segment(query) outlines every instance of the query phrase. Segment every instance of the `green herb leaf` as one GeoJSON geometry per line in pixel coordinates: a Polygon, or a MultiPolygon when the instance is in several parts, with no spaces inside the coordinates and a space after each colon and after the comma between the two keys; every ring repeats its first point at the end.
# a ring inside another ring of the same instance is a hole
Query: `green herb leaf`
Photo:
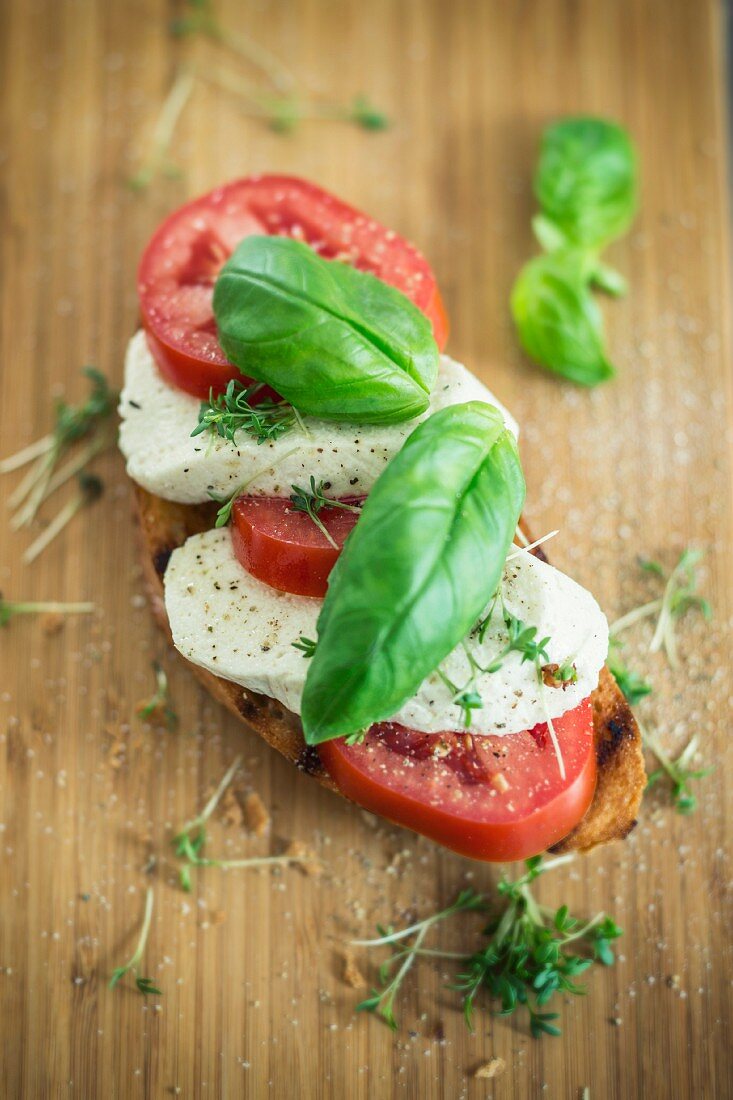
{"type": "Polygon", "coordinates": [[[438,354],[429,320],[402,293],[373,276],[341,263],[320,258],[309,246],[288,238],[252,236],[245,239],[222,269],[214,289],[214,308],[220,341],[229,359],[247,374],[269,384],[300,412],[331,420],[358,423],[396,423],[413,418],[427,409],[429,395],[437,376],[438,354]]]}
{"type": "Polygon", "coordinates": [[[152,887],[147,888],[143,919],[137,945],[133,954],[127,962],[121,966],[114,969],[109,984],[109,989],[114,988],[126,974],[131,973],[135,976],[135,983],[139,992],[144,995],[154,994],[161,995],[162,991],[152,984],[152,979],[138,976],[137,971],[146,948],[151,924],[154,900],[154,895],[152,887]]]}
{"type": "Polygon", "coordinates": [[[529,262],[521,271],[512,290],[511,307],[521,344],[531,358],[561,376],[581,385],[593,386],[612,377],[616,371],[605,356],[601,314],[588,288],[582,258],[572,251],[542,255],[529,262]]]}
{"type": "Polygon", "coordinates": [[[628,134],[619,126],[604,120],[586,117],[564,119],[548,127],[543,133],[538,165],[534,180],[534,190],[546,220],[552,223],[568,244],[598,249],[627,230],[636,211],[636,155],[628,134]]]}
{"type": "Polygon", "coordinates": [[[416,429],[376,483],[332,573],[318,624],[318,646],[308,669],[302,703],[302,719],[307,742],[312,744],[353,733],[394,714],[469,631],[498,585],[524,499],[525,486],[515,441],[496,408],[480,402],[472,402],[438,411],[416,429]]]}
{"type": "Polygon", "coordinates": [[[296,641],[291,643],[293,647],[301,651],[304,658],[308,659],[312,658],[316,650],[317,642],[304,636],[302,636],[296,641]]]}
{"type": "Polygon", "coordinates": [[[377,947],[391,945],[397,950],[379,969],[380,989],[375,989],[357,1008],[378,1014],[395,1030],[395,1002],[403,982],[418,956],[424,955],[442,959],[459,958],[463,968],[451,987],[462,994],[464,1018],[471,1031],[477,995],[483,990],[500,1003],[499,1014],[509,1015],[522,1006],[528,1011],[530,1031],[535,1038],[560,1035],[557,1013],[540,1011],[557,995],[583,994],[586,990],[574,980],[597,962],[611,966],[615,960],[612,944],[623,932],[611,918],[601,912],[585,923],[570,915],[566,905],[554,912],[536,901],[530,886],[542,872],[566,863],[573,857],[563,856],[544,864],[541,856],[525,861],[525,873],[514,882],[503,877],[497,888],[507,905],[491,919],[483,934],[488,940],[473,953],[462,957],[454,953],[422,948],[426,935],[434,925],[461,912],[486,909],[488,900],[470,890],[463,891],[450,907],[402,929],[381,929],[378,939],[354,941],[356,946],[377,947]]]}
{"type": "Polygon", "coordinates": [[[618,685],[629,704],[633,706],[637,704],[645,697],[651,694],[653,690],[653,686],[635,671],[629,668],[616,651],[620,643],[612,638],[608,661],[608,666],[618,685]]]}
{"type": "Polygon", "coordinates": [[[251,400],[263,388],[261,383],[247,386],[233,378],[228,384],[225,392],[216,396],[211,392],[208,400],[200,405],[198,424],[191,433],[192,438],[208,430],[235,443],[236,433],[241,431],[254,437],[259,445],[274,440],[294,426],[297,421],[295,411],[287,402],[266,400],[253,404],[251,400]]]}
{"type": "Polygon", "coordinates": [[[159,721],[172,731],[178,727],[179,720],[177,715],[170,703],[168,682],[166,672],[158,663],[154,661],[153,668],[156,680],[156,691],[148,701],[140,704],[137,709],[138,716],[146,720],[159,721]]]}
{"type": "Polygon", "coordinates": [[[321,480],[316,486],[315,478],[311,474],[310,481],[310,489],[304,489],[296,485],[292,485],[293,493],[289,498],[294,511],[301,511],[308,515],[314,524],[321,532],[333,548],[338,550],[339,546],[325,526],[319,515],[321,510],[335,509],[358,513],[362,511],[360,507],[328,497],[323,493],[325,482],[321,480]]]}
{"type": "Polygon", "coordinates": [[[691,763],[698,751],[700,738],[697,734],[692,737],[686,746],[676,758],[672,758],[661,745],[656,735],[639,724],[644,747],[654,755],[662,767],[648,775],[647,788],[656,784],[661,778],[666,777],[670,783],[672,802],[677,812],[684,815],[690,815],[697,807],[697,799],[690,789],[690,782],[707,776],[712,773],[713,768],[690,768],[691,763]]]}

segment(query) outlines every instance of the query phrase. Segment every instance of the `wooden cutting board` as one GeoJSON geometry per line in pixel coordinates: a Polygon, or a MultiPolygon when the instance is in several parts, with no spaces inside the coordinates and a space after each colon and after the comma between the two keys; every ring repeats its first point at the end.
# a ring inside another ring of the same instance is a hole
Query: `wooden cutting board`
{"type": "MultiPolygon", "coordinates": [[[[522,1018],[498,1019],[484,1001],[472,1036],[463,1025],[446,964],[422,960],[398,1003],[399,1033],[353,1010],[363,993],[343,982],[343,943],[383,923],[431,913],[467,884],[493,895],[500,870],[462,860],[357,811],[294,771],[209,701],[156,633],[144,602],[122,461],[112,452],[96,463],[107,490],[31,568],[20,564],[30,534],[0,534],[0,586],[9,598],[93,599],[99,611],[50,637],[37,619],[16,620],[0,633],[0,1079],[7,1098],[266,1097],[550,1098],[725,1097],[733,1095],[729,878],[730,813],[723,800],[730,753],[731,480],[731,327],[721,9],[713,0],[529,0],[221,2],[220,21],[280,57],[306,93],[341,103],[364,91],[392,120],[384,134],[320,120],[279,135],[243,112],[238,97],[197,77],[170,150],[180,174],[133,193],[125,183],[149,150],[158,113],[180,64],[262,85],[262,78],[236,54],[202,39],[176,40],[167,31],[174,3],[19,0],[5,5],[2,40],[2,322],[0,454],[12,452],[49,430],[52,398],[82,396],[81,365],[94,362],[119,384],[125,344],[136,324],[135,270],[142,246],[163,215],[183,200],[236,175],[275,170],[312,177],[418,242],[438,272],[452,321],[451,352],[483,377],[520,420],[533,530],[560,528],[552,559],[590,587],[613,618],[655,591],[635,563],[639,553],[671,564],[688,543],[706,550],[703,585],[716,613],[709,626],[691,614],[679,627],[683,667],[674,673],[647,652],[647,628],[633,632],[626,654],[657,688],[641,712],[673,751],[696,732],[713,774],[698,783],[699,809],[689,818],[674,814],[663,787],[645,801],[639,826],[629,841],[559,869],[538,885],[541,900],[588,916],[605,907],[625,929],[616,967],[588,974],[588,996],[562,1005],[562,1038],[533,1041],[522,1018]],[[642,169],[642,206],[632,232],[608,254],[631,283],[628,298],[604,306],[617,380],[589,394],[559,383],[524,361],[506,307],[513,276],[532,251],[530,177],[541,127],[560,113],[593,112],[623,121],[639,146],[642,169]],[[242,755],[241,788],[258,792],[272,819],[268,838],[215,819],[209,850],[232,855],[265,854],[296,838],[318,851],[326,871],[317,879],[293,870],[201,871],[189,896],[178,888],[170,836],[199,807],[237,753],[242,755]],[[156,898],[145,969],[164,993],[147,1001],[127,985],[108,990],[109,975],[132,951],[148,884],[156,898]],[[180,729],[149,729],[135,715],[136,703],[152,693],[154,658],[167,668],[180,729]],[[476,1068],[496,1057],[506,1064],[500,1078],[473,1079],[476,1068]]],[[[468,916],[435,935],[435,946],[463,952],[478,943],[480,923],[468,916]]],[[[356,954],[371,982],[381,955],[356,954]]],[[[0,485],[4,499],[18,481],[7,476],[0,485]]]]}

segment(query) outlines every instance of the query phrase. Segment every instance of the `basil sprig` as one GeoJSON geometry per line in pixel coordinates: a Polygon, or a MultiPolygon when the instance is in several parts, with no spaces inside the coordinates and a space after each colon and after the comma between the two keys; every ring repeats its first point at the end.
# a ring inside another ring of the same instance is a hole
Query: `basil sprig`
{"type": "Polygon", "coordinates": [[[219,340],[228,358],[245,374],[269,385],[301,413],[329,420],[361,423],[390,424],[413,418],[428,409],[429,395],[437,377],[438,353],[429,320],[405,295],[376,277],[340,262],[323,259],[305,244],[283,237],[251,236],[244,239],[222,269],[216,283],[213,300],[219,340]]]}
{"type": "Polygon", "coordinates": [[[533,229],[546,254],[531,261],[520,273],[512,290],[511,307],[521,344],[534,360],[575,383],[591,386],[610,378],[616,372],[605,355],[601,314],[591,294],[592,287],[617,297],[627,290],[622,276],[600,260],[600,250],[629,227],[637,206],[636,154],[630,139],[622,127],[598,118],[569,118],[552,125],[544,133],[533,187],[542,211],[533,218],[533,229]]]}
{"type": "Polygon", "coordinates": [[[318,621],[318,642],[307,673],[301,712],[306,742],[313,744],[356,732],[395,714],[473,626],[496,590],[524,500],[525,486],[515,440],[496,408],[479,401],[444,408],[417,427],[376,483],[330,577],[328,590],[318,621]]]}

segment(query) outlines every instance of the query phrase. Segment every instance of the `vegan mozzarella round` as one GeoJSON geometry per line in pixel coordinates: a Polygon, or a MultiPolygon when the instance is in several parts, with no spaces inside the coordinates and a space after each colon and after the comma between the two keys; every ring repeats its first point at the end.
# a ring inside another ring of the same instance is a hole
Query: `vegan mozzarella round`
{"type": "Polygon", "coordinates": [[[125,366],[125,381],[118,410],[122,419],[119,444],[127,462],[127,474],[146,490],[165,499],[190,504],[228,497],[240,486],[249,494],[289,497],[293,484],[307,483],[310,476],[327,483],[330,496],[365,495],[420,421],[442,408],[474,399],[498,406],[509,429],[517,436],[517,424],[489,390],[462,365],[441,355],[438,378],[426,414],[402,424],[357,426],[304,418],[302,428],[296,425],[275,440],[259,444],[255,438],[240,430],[234,443],[208,432],[191,437],[199,417],[200,400],[169,384],[157,369],[142,329],[129,342],[125,366]]]}
{"type": "MultiPolygon", "coordinates": [[[[280,592],[251,576],[235,558],[228,529],[217,529],[190,538],[172,554],[165,576],[165,602],[176,648],[191,662],[251,691],[273,697],[298,714],[309,661],[292,645],[302,636],[314,639],[322,600],[280,592]]],[[[578,681],[565,687],[541,687],[535,665],[514,651],[505,657],[496,673],[479,673],[470,688],[480,693],[484,706],[471,712],[471,734],[510,734],[558,717],[577,706],[595,687],[608,650],[608,625],[593,596],[570,578],[524,551],[506,562],[500,593],[506,610],[537,630],[537,640],[547,636],[547,662],[575,664],[578,681]]],[[[440,676],[434,672],[392,719],[408,727],[428,733],[465,729],[462,714],[440,676]]],[[[443,674],[461,688],[470,678],[466,646],[477,663],[487,668],[506,645],[507,636],[499,600],[482,641],[473,633],[440,664],[443,674]]]]}

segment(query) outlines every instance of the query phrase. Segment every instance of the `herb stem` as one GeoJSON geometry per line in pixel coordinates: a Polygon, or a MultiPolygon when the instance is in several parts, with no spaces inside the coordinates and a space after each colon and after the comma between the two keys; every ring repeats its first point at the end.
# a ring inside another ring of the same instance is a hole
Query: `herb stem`
{"type": "Polygon", "coordinates": [[[560,530],[554,530],[531,543],[525,543],[519,550],[507,556],[506,561],[511,561],[533,550],[556,536],[560,530]]]}
{"type": "Polygon", "coordinates": [[[181,834],[188,833],[205,825],[215,810],[226,789],[229,785],[241,763],[241,755],[235,759],[227,770],[214,792],[199,815],[185,824],[180,831],[181,834]]]}
{"type": "Polygon", "coordinates": [[[102,484],[98,479],[88,475],[83,479],[81,491],[64,506],[39,536],[26,550],[23,555],[23,561],[28,564],[33,562],[61,532],[81,509],[98,498],[102,491],[102,484]]]}
{"type": "Polygon", "coordinates": [[[91,441],[72,458],[57,470],[46,486],[42,502],[44,501],[74,476],[81,472],[87,464],[100,454],[111,448],[115,444],[116,435],[114,431],[102,433],[91,441]]]}
{"type": "Polygon", "coordinates": [[[0,474],[3,474],[15,471],[50,450],[53,444],[53,433],[48,435],[30,444],[13,455],[9,456],[5,459],[0,461],[0,474]]]}
{"type": "MultiPolygon", "coordinates": [[[[114,988],[123,976],[129,972],[136,973],[143,956],[146,947],[151,925],[154,899],[153,888],[148,886],[146,894],[145,906],[142,924],[136,948],[129,960],[122,966],[114,970],[109,984],[109,988],[114,988]]],[[[139,990],[144,993],[150,992],[159,993],[160,991],[154,988],[150,980],[138,977],[136,983],[139,990]]]]}
{"type": "Polygon", "coordinates": [[[95,609],[95,605],[90,602],[67,603],[55,601],[32,601],[12,602],[4,599],[0,595],[0,626],[6,625],[15,614],[91,614],[95,609]]]}
{"type": "Polygon", "coordinates": [[[661,597],[633,609],[629,612],[613,622],[610,626],[610,635],[615,636],[641,620],[652,616],[658,613],[662,606],[663,601],[661,597]]]}
{"type": "Polygon", "coordinates": [[[158,172],[165,167],[167,156],[179,118],[193,90],[194,82],[192,74],[185,70],[177,74],[167,95],[153,129],[151,148],[140,169],[128,182],[133,189],[141,190],[147,187],[158,172]]]}

